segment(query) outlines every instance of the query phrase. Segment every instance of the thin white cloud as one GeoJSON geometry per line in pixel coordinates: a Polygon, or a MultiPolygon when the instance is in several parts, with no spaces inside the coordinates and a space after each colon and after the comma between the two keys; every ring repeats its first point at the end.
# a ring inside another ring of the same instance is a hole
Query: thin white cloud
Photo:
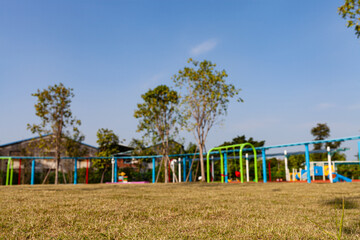
{"type": "Polygon", "coordinates": [[[315,106],[316,110],[326,110],[331,109],[337,107],[337,105],[336,104],[328,103],[320,103],[315,106]]]}
{"type": "Polygon", "coordinates": [[[351,105],[347,107],[349,111],[350,110],[360,110],[360,104],[354,104],[352,105],[351,105]]]}
{"type": "Polygon", "coordinates": [[[153,74],[155,75],[151,76],[147,79],[142,82],[141,87],[144,90],[148,90],[150,88],[156,87],[161,81],[162,80],[164,79],[166,75],[162,72],[161,73],[153,74]]]}
{"type": "Polygon", "coordinates": [[[191,55],[197,56],[208,52],[215,48],[217,46],[218,42],[216,39],[210,39],[192,48],[190,52],[191,55]]]}

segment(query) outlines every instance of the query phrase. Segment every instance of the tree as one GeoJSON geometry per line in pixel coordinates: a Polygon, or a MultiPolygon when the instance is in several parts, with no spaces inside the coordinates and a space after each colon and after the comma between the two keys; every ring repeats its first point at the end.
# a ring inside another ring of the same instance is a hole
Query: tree
{"type": "MultiPolygon", "coordinates": [[[[184,67],[184,69],[179,71],[177,75],[174,75],[173,79],[177,86],[182,90],[184,90],[181,103],[183,109],[181,111],[186,122],[186,128],[194,134],[198,147],[200,156],[201,176],[202,176],[201,181],[205,181],[205,171],[203,155],[205,148],[206,139],[211,128],[218,123],[219,118],[227,113],[228,104],[230,99],[238,95],[240,89],[236,89],[235,86],[226,82],[227,74],[225,70],[219,71],[215,70],[216,65],[209,61],[205,60],[201,62],[195,61],[190,58],[187,62],[192,64],[192,67],[184,67]]],[[[240,97],[238,100],[243,101],[240,97]]]]}
{"type": "Polygon", "coordinates": [[[94,167],[100,170],[102,170],[101,183],[103,183],[105,174],[107,170],[111,167],[111,161],[110,157],[119,152],[119,137],[111,130],[102,128],[97,131],[97,143],[99,146],[99,151],[97,154],[98,157],[103,157],[105,158],[94,159],[93,161],[94,167]]]}
{"type": "Polygon", "coordinates": [[[78,128],[81,124],[81,121],[73,117],[71,109],[71,99],[74,97],[73,88],[67,88],[61,83],[42,90],[38,89],[36,93],[32,94],[32,96],[37,97],[37,102],[35,105],[36,114],[41,120],[40,124],[27,125],[27,128],[33,133],[38,133],[40,137],[44,135],[49,135],[50,140],[42,143],[44,148],[55,149],[55,184],[58,184],[58,172],[60,161],[61,153],[64,146],[63,136],[70,135],[70,128],[75,133],[79,132],[78,128]]]}
{"type": "MultiPolygon", "coordinates": [[[[168,183],[168,175],[167,168],[170,161],[168,156],[169,154],[169,142],[174,135],[178,131],[177,124],[179,120],[179,116],[176,108],[179,102],[179,97],[177,92],[165,85],[162,85],[150,90],[141,96],[143,100],[143,103],[137,104],[137,110],[135,110],[134,117],[140,120],[139,121],[137,132],[145,132],[144,137],[150,139],[152,143],[161,142],[162,153],[163,157],[160,165],[161,167],[163,161],[165,169],[165,183],[168,183]]],[[[159,168],[158,172],[160,172],[161,168],[160,166],[159,168]]]]}
{"type": "MultiPolygon", "coordinates": [[[[311,133],[314,137],[315,142],[316,141],[320,140],[324,140],[330,137],[330,129],[327,125],[326,123],[318,123],[316,127],[311,128],[311,133]]],[[[328,146],[332,149],[340,148],[341,142],[329,142],[324,145],[324,149],[322,143],[318,143],[314,144],[314,150],[325,150],[328,146]]],[[[326,160],[326,154],[319,153],[315,153],[314,156],[314,161],[317,161],[326,160]]],[[[344,158],[344,155],[337,153],[335,153],[333,157],[339,160],[344,158]]]]}
{"type": "MultiPolygon", "coordinates": [[[[311,133],[314,137],[315,142],[316,141],[320,140],[324,140],[330,136],[330,129],[327,125],[326,123],[318,123],[317,126],[311,129],[311,133]]],[[[316,143],[318,144],[314,144],[314,150],[318,150],[322,149],[322,143],[316,143]]]]}
{"type": "Polygon", "coordinates": [[[261,147],[265,145],[265,140],[260,141],[256,141],[251,137],[248,139],[247,140],[245,135],[241,135],[243,136],[238,136],[232,139],[232,141],[228,142],[226,141],[222,144],[219,146],[224,146],[237,144],[248,143],[252,144],[255,147],[261,147]]]}
{"type": "Polygon", "coordinates": [[[359,39],[360,35],[360,0],[345,0],[345,1],[344,5],[343,5],[338,8],[338,12],[344,19],[348,19],[347,23],[347,27],[350,28],[350,27],[354,27],[355,31],[355,33],[359,39]]]}

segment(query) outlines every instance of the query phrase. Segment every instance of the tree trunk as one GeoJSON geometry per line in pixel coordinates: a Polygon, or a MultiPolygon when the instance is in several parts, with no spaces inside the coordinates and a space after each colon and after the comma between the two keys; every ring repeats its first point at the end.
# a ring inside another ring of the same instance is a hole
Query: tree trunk
{"type": "Polygon", "coordinates": [[[64,184],[68,184],[67,183],[64,171],[64,163],[62,163],[62,165],[61,169],[63,178],[64,184]]]}
{"type": "Polygon", "coordinates": [[[204,166],[203,151],[203,146],[200,146],[199,152],[201,169],[201,182],[205,182],[205,171],[204,166]]]}
{"type": "MultiPolygon", "coordinates": [[[[168,183],[168,160],[166,159],[164,159],[165,175],[164,173],[165,179],[165,183],[168,183]]],[[[163,158],[167,158],[165,157],[163,156],[163,158]]]]}
{"type": "Polygon", "coordinates": [[[161,161],[161,163],[160,161],[158,172],[157,173],[156,182],[157,184],[160,174],[163,163],[163,157],[161,161]]]}
{"type": "Polygon", "coordinates": [[[42,184],[46,184],[45,183],[51,171],[51,169],[50,167],[44,179],[43,180],[42,184]]]}
{"type": "Polygon", "coordinates": [[[105,173],[107,170],[107,168],[105,168],[102,174],[101,178],[101,182],[99,183],[103,183],[104,179],[105,173]]]}

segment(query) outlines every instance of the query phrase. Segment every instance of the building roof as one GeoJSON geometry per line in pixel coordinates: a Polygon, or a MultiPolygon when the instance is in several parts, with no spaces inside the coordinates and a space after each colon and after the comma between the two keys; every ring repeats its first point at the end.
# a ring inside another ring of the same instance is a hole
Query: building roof
{"type": "MultiPolygon", "coordinates": [[[[3,147],[9,146],[12,145],[19,144],[23,142],[29,141],[37,139],[51,135],[52,134],[46,134],[48,135],[38,136],[34,137],[25,139],[12,142],[1,145],[0,144],[0,148],[3,147]]],[[[98,149],[97,147],[84,143],[81,142],[81,144],[86,146],[89,147],[96,149],[98,149]]]]}

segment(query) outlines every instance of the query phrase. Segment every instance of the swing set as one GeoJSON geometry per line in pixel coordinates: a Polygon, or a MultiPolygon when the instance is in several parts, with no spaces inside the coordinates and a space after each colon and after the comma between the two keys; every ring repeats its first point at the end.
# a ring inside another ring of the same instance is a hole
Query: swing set
{"type": "MultiPolygon", "coordinates": [[[[228,153],[233,153],[233,158],[235,162],[235,176],[240,178],[241,183],[245,182],[244,181],[243,164],[243,150],[247,151],[252,150],[254,159],[254,182],[258,182],[257,163],[257,156],[255,148],[252,144],[248,143],[242,143],[244,144],[239,144],[217,147],[213,148],[208,151],[207,156],[207,182],[210,183],[210,155],[218,153],[220,156],[220,165],[221,179],[221,183],[229,183],[228,172],[228,153]],[[236,160],[236,152],[240,152],[238,157],[240,168],[237,168],[236,160]]],[[[212,168],[212,173],[214,173],[213,167],[212,168]]],[[[246,159],[246,160],[248,164],[248,159],[246,159]]],[[[213,166],[213,160],[212,161],[212,166],[213,166]]],[[[247,174],[248,176],[248,171],[247,174]]]]}

